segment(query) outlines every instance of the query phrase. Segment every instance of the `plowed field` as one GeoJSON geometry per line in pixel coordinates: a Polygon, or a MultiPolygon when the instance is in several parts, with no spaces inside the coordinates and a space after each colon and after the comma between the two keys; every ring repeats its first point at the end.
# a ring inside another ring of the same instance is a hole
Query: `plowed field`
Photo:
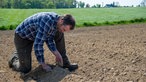
{"type": "MultiPolygon", "coordinates": [[[[60,67],[55,67],[52,72],[46,73],[39,71],[41,70],[36,70],[33,74],[36,79],[36,80],[29,78],[28,82],[146,82],[146,22],[141,24],[117,25],[113,26],[102,26],[96,27],[78,28],[73,31],[65,33],[65,37],[67,53],[69,58],[71,62],[76,63],[78,63],[79,67],[75,72],[70,72],[66,69],[58,68],[60,67]]],[[[20,74],[17,72],[11,70],[8,66],[7,62],[10,56],[15,50],[13,39],[14,37],[14,30],[10,31],[0,31],[0,82],[22,82],[24,81],[20,78],[20,74]]],[[[46,45],[47,44],[44,44],[45,52],[45,61],[49,64],[55,65],[55,58],[48,49],[46,45]]],[[[34,51],[32,51],[33,60],[32,65],[33,65],[33,69],[31,70],[39,69],[34,53],[34,51]]]]}

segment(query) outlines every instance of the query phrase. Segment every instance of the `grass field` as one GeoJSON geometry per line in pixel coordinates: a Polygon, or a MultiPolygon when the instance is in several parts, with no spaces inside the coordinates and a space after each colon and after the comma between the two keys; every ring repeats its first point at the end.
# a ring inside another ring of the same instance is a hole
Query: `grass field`
{"type": "Polygon", "coordinates": [[[86,26],[91,26],[103,24],[111,24],[115,23],[116,20],[117,22],[116,21],[117,24],[120,20],[123,23],[127,23],[124,21],[128,21],[130,20],[131,22],[136,20],[137,21],[138,19],[138,22],[142,20],[146,21],[146,7],[138,7],[134,8],[134,7],[132,8],[86,8],[68,9],[0,9],[0,28],[3,29],[13,29],[22,21],[29,16],[35,13],[40,12],[55,12],[61,15],[66,14],[72,14],[75,18],[77,22],[77,27],[86,26]]]}

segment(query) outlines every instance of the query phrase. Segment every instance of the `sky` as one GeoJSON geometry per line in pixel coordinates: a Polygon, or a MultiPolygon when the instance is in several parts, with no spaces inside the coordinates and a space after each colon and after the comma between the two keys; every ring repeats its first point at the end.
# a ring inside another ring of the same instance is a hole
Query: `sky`
{"type": "Polygon", "coordinates": [[[86,5],[87,3],[91,5],[90,6],[96,5],[97,4],[101,4],[101,6],[103,2],[103,5],[108,4],[110,4],[114,2],[119,2],[120,6],[132,6],[132,5],[136,6],[140,4],[143,0],[76,0],[79,1],[85,2],[86,5]]]}

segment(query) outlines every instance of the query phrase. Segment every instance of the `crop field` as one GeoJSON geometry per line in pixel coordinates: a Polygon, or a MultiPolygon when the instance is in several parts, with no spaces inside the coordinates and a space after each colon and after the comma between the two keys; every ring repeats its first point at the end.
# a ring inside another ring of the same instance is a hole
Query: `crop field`
{"type": "Polygon", "coordinates": [[[146,7],[133,7],[129,8],[86,8],[68,9],[0,9],[0,29],[15,29],[17,25],[21,22],[26,18],[31,15],[38,12],[55,12],[59,14],[59,15],[68,14],[72,14],[75,18],[77,22],[76,26],[78,27],[87,26],[95,26],[107,24],[121,24],[137,22],[145,22],[146,20],[146,7]]]}

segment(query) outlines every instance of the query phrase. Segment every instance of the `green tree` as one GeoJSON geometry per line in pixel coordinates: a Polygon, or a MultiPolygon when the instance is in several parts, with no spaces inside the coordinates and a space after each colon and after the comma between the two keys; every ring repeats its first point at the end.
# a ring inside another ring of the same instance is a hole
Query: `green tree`
{"type": "Polygon", "coordinates": [[[54,3],[55,1],[56,8],[76,8],[76,5],[77,1],[75,0],[55,0],[54,3]]]}
{"type": "Polygon", "coordinates": [[[5,0],[0,0],[0,8],[4,8],[5,6],[5,0]]]}
{"type": "Polygon", "coordinates": [[[50,2],[47,4],[47,8],[52,8],[50,9],[56,8],[55,4],[52,3],[54,2],[50,2]]]}
{"type": "Polygon", "coordinates": [[[7,0],[6,5],[5,4],[6,8],[11,8],[11,3],[12,5],[11,0],[7,0]]]}
{"type": "Polygon", "coordinates": [[[86,4],[86,8],[90,8],[90,5],[88,4],[86,4]]]}
{"type": "Polygon", "coordinates": [[[0,0],[0,8],[76,8],[77,2],[76,0],[0,0]]]}
{"type": "Polygon", "coordinates": [[[78,7],[80,8],[84,8],[85,4],[85,3],[81,1],[79,2],[78,3],[78,7]]]}
{"type": "Polygon", "coordinates": [[[100,8],[102,6],[99,4],[95,4],[97,5],[93,5],[92,8],[100,8]]]}

